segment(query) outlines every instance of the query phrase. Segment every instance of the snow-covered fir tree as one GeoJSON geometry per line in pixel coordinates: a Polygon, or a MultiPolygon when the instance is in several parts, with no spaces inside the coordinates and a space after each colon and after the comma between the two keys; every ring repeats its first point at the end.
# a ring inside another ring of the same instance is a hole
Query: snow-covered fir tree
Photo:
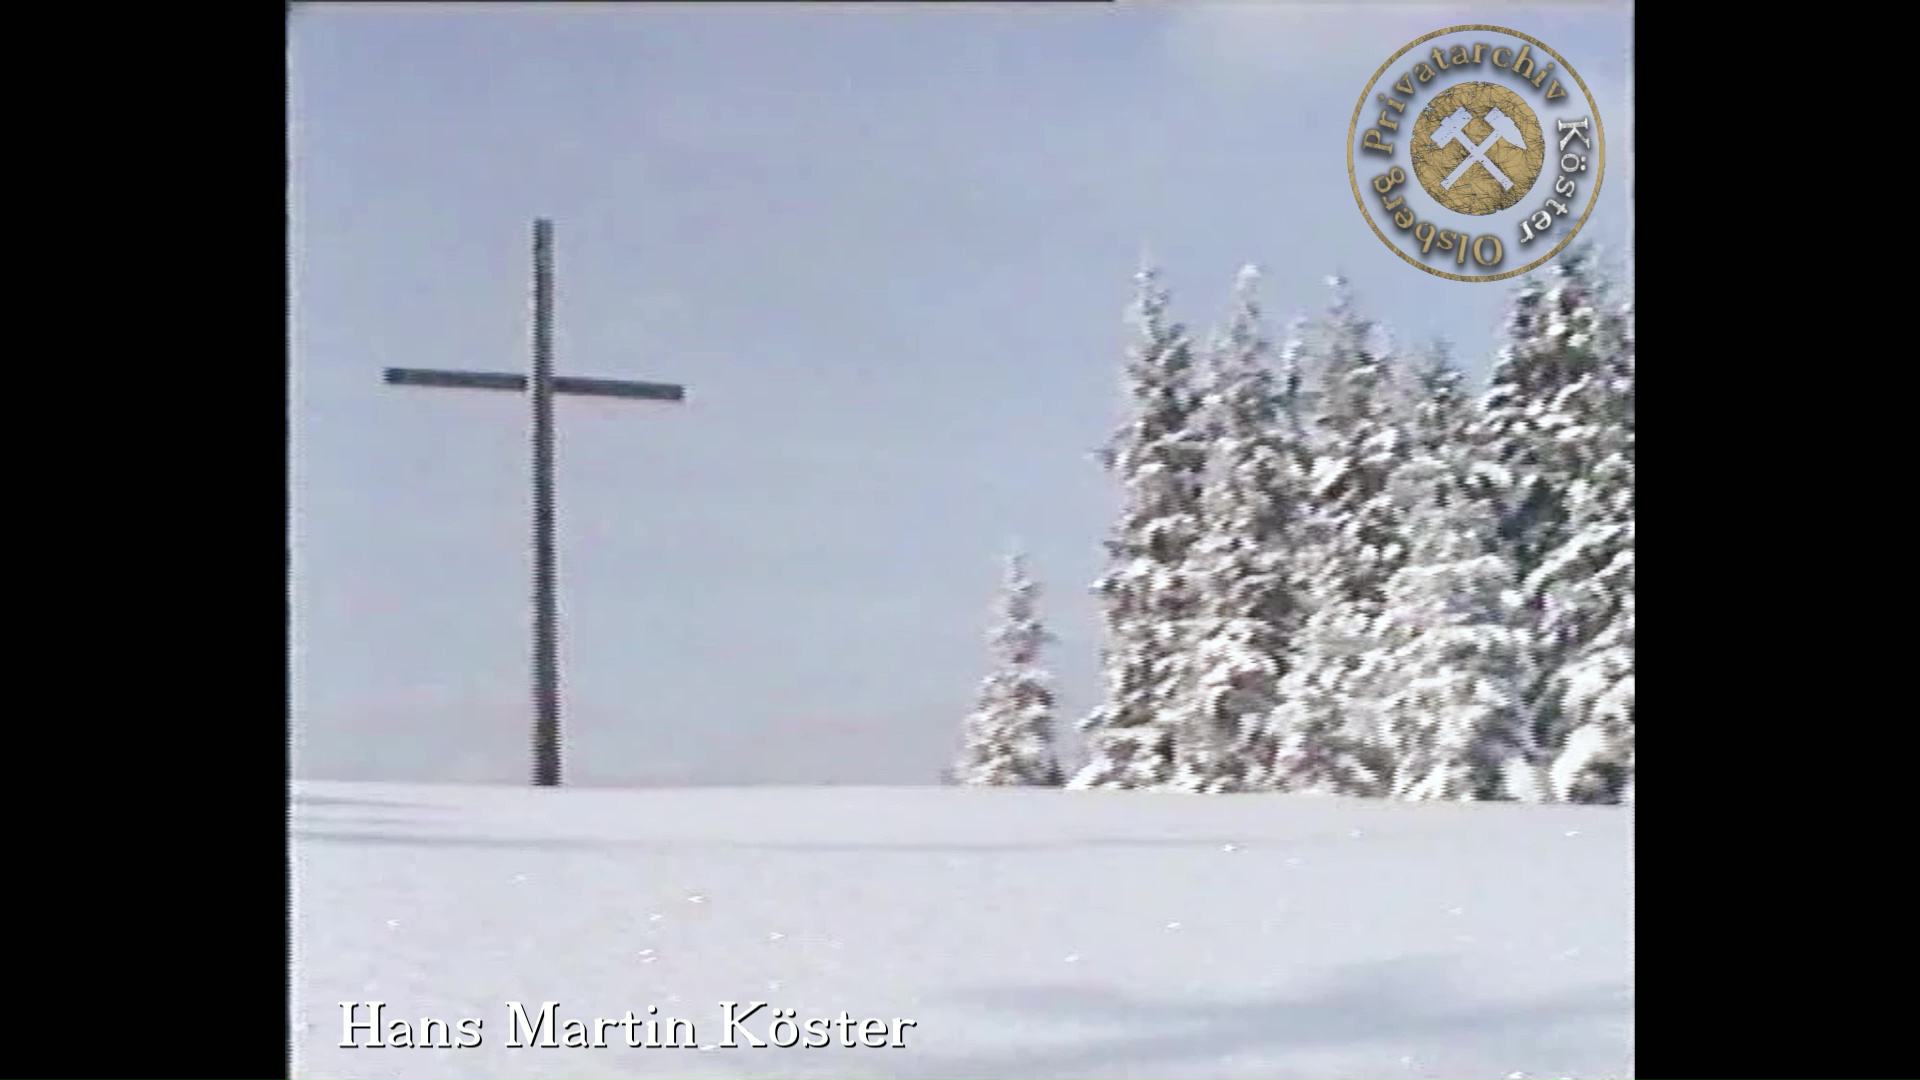
{"type": "Polygon", "coordinates": [[[1106,640],[1103,651],[1104,701],[1082,723],[1089,760],[1071,781],[1074,788],[1151,788],[1170,782],[1174,767],[1174,709],[1190,679],[1189,625],[1196,602],[1186,563],[1200,530],[1198,507],[1199,482],[1206,442],[1196,428],[1197,399],[1192,345],[1184,328],[1169,317],[1167,295],[1151,268],[1136,274],[1137,293],[1129,315],[1133,333],[1125,369],[1132,415],[1103,454],[1104,464],[1123,486],[1123,508],[1107,542],[1109,568],[1094,587],[1102,601],[1106,640]]]}
{"type": "Polygon", "coordinates": [[[1084,721],[1090,759],[1070,786],[1213,792],[1258,789],[1417,799],[1632,802],[1634,786],[1634,332],[1631,308],[1614,298],[1587,256],[1575,250],[1516,295],[1486,394],[1477,401],[1439,343],[1401,370],[1383,330],[1359,314],[1344,281],[1335,277],[1333,303],[1293,332],[1275,367],[1267,363],[1253,272],[1242,273],[1232,317],[1210,345],[1206,394],[1198,393],[1193,351],[1152,271],[1139,274],[1127,368],[1132,414],[1103,457],[1126,494],[1099,584],[1106,630],[1104,703],[1084,721]]]}
{"type": "MultiPolygon", "coordinates": [[[[1485,504],[1475,510],[1491,513],[1498,522],[1506,471],[1491,459],[1478,402],[1469,390],[1466,375],[1453,361],[1447,343],[1436,341],[1427,349],[1412,371],[1406,425],[1409,453],[1413,458],[1428,457],[1445,464],[1462,495],[1485,504]]],[[[1417,481],[1401,485],[1401,489],[1417,506],[1425,489],[1417,481]]]]}
{"type": "Polygon", "coordinates": [[[1187,561],[1198,605],[1188,639],[1190,684],[1175,711],[1176,789],[1205,792],[1234,791],[1262,785],[1272,754],[1265,722],[1277,702],[1277,686],[1302,615],[1301,588],[1292,559],[1292,533],[1305,497],[1305,456],[1289,420],[1262,332],[1257,269],[1247,266],[1237,279],[1233,313],[1209,350],[1210,381],[1200,425],[1209,440],[1199,507],[1203,530],[1187,561]]]}
{"type": "Polygon", "coordinates": [[[1534,681],[1534,653],[1512,566],[1501,556],[1495,508],[1472,493],[1472,461],[1463,443],[1422,454],[1396,474],[1394,481],[1409,508],[1410,559],[1386,584],[1384,607],[1373,626],[1379,699],[1377,737],[1393,761],[1392,797],[1427,800],[1539,799],[1534,770],[1538,760],[1524,698],[1534,681]]]}
{"type": "Polygon", "coordinates": [[[1293,361],[1312,383],[1317,396],[1313,439],[1315,455],[1308,542],[1319,550],[1319,601],[1350,600],[1375,611],[1386,581],[1405,559],[1405,540],[1388,481],[1406,458],[1407,446],[1395,372],[1384,330],[1358,313],[1346,280],[1334,277],[1332,304],[1320,318],[1308,324],[1307,337],[1290,345],[1293,361]]]}
{"type": "Polygon", "coordinates": [[[1509,473],[1502,496],[1502,532],[1523,577],[1531,574],[1568,535],[1568,491],[1597,460],[1594,437],[1606,435],[1583,413],[1591,406],[1590,381],[1606,362],[1600,287],[1582,249],[1569,251],[1537,280],[1529,280],[1514,295],[1484,401],[1484,435],[1492,457],[1509,473]]]}
{"type": "Polygon", "coordinates": [[[1632,673],[1634,353],[1631,312],[1613,301],[1586,251],[1564,254],[1542,280],[1521,288],[1514,303],[1486,399],[1484,437],[1487,451],[1504,472],[1500,497],[1503,542],[1520,577],[1540,652],[1540,676],[1527,695],[1537,744],[1557,756],[1553,782],[1561,797],[1585,801],[1618,801],[1631,779],[1632,673]]]}
{"type": "Polygon", "coordinates": [[[1476,404],[1468,388],[1465,373],[1451,360],[1451,350],[1445,342],[1436,341],[1430,346],[1412,371],[1412,400],[1409,407],[1408,436],[1412,453],[1444,457],[1470,444],[1475,434],[1476,404]]]}
{"type": "Polygon", "coordinates": [[[1569,561],[1577,560],[1587,571],[1549,589],[1545,627],[1555,635],[1575,633],[1583,640],[1554,674],[1550,689],[1556,714],[1566,733],[1552,766],[1552,785],[1557,796],[1568,801],[1610,803],[1631,801],[1635,759],[1634,564],[1631,463],[1604,464],[1577,503],[1575,537],[1567,544],[1569,561]]]}
{"type": "Polygon", "coordinates": [[[1594,371],[1569,394],[1569,411],[1580,417],[1593,466],[1567,492],[1567,538],[1549,554],[1527,584],[1538,598],[1540,631],[1557,666],[1544,694],[1559,739],[1552,775],[1556,795],[1575,802],[1631,802],[1634,761],[1634,623],[1635,589],[1634,413],[1634,341],[1631,309],[1607,310],[1597,326],[1599,359],[1594,371]]]}
{"type": "Polygon", "coordinates": [[[1263,776],[1265,788],[1303,794],[1383,796],[1389,793],[1394,762],[1378,735],[1377,691],[1381,651],[1374,633],[1374,617],[1350,601],[1323,606],[1307,619],[1277,690],[1279,703],[1266,720],[1266,740],[1274,747],[1263,776]]]}
{"type": "Polygon", "coordinates": [[[1334,277],[1331,307],[1304,326],[1287,348],[1287,368],[1301,372],[1317,398],[1312,428],[1313,462],[1307,514],[1300,532],[1299,556],[1310,614],[1297,638],[1297,654],[1279,689],[1280,702],[1265,724],[1276,750],[1270,784],[1282,790],[1361,795],[1383,794],[1391,772],[1378,740],[1378,646],[1373,625],[1384,600],[1386,583],[1406,560],[1404,507],[1396,503],[1391,481],[1410,449],[1384,332],[1357,311],[1344,278],[1334,277]]]}
{"type": "Polygon", "coordinates": [[[1038,659],[1043,646],[1052,640],[1037,611],[1038,587],[1029,574],[1023,556],[1016,552],[1008,558],[1003,586],[996,605],[997,621],[989,638],[996,666],[982,685],[976,709],[965,720],[961,754],[948,773],[951,783],[975,786],[1059,786],[1063,781],[1054,741],[1054,697],[1051,678],[1038,659]]]}

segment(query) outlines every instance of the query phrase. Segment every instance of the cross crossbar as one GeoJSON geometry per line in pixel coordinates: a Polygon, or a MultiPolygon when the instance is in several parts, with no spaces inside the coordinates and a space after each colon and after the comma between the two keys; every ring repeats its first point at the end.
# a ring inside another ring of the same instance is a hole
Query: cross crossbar
{"type": "MultiPolygon", "coordinates": [[[[384,370],[384,381],[391,385],[463,388],[527,392],[529,385],[529,375],[506,372],[477,372],[439,369],[390,368],[384,370]]],[[[552,386],[554,393],[680,402],[685,398],[685,386],[674,384],[569,376],[552,376],[552,386]]]]}

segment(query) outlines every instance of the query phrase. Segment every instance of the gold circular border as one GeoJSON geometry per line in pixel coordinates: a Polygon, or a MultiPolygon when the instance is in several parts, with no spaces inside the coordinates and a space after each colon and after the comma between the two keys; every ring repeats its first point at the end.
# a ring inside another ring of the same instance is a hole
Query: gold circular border
{"type": "Polygon", "coordinates": [[[1433,31],[1409,42],[1379,66],[1366,84],[1357,102],[1350,125],[1346,149],[1350,186],[1357,205],[1370,228],[1395,255],[1424,272],[1455,281],[1472,282],[1499,281],[1532,271],[1558,255],[1576,236],[1596,206],[1604,173],[1605,147],[1603,126],[1598,105],[1584,81],[1565,59],[1543,42],[1512,29],[1488,24],[1463,24],[1433,31]],[[1486,31],[1506,34],[1532,44],[1552,57],[1576,82],[1593,111],[1598,166],[1587,206],[1573,228],[1553,249],[1535,261],[1517,269],[1486,276],[1460,275],[1436,269],[1414,259],[1387,238],[1369,212],[1357,184],[1354,165],[1354,137],[1359,117],[1366,106],[1367,94],[1396,60],[1418,45],[1435,37],[1463,31],[1486,31]]]}

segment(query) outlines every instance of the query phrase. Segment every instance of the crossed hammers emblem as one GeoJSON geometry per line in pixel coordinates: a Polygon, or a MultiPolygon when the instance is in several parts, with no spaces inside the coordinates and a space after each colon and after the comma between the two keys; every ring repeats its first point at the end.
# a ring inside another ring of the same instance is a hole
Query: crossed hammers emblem
{"type": "Polygon", "coordinates": [[[1507,191],[1514,183],[1486,155],[1486,151],[1498,142],[1505,141],[1518,148],[1525,149],[1524,137],[1513,121],[1497,107],[1490,109],[1484,117],[1494,130],[1476,146],[1465,133],[1463,128],[1474,119],[1466,107],[1457,107],[1433,132],[1431,137],[1435,147],[1445,147],[1448,143],[1458,141],[1469,153],[1442,181],[1442,189],[1448,189],[1477,162],[1507,191]]]}

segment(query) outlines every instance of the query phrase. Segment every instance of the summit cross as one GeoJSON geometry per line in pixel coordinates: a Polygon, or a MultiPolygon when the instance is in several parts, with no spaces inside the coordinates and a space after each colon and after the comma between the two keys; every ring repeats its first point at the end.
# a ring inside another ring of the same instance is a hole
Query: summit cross
{"type": "Polygon", "coordinates": [[[553,225],[549,219],[536,219],[533,225],[532,355],[530,375],[501,372],[386,367],[383,380],[389,385],[530,392],[532,511],[532,783],[537,786],[557,786],[561,783],[560,696],[556,587],[553,399],[556,394],[677,402],[685,400],[683,385],[554,375],[552,352],[553,300],[553,225]]]}

